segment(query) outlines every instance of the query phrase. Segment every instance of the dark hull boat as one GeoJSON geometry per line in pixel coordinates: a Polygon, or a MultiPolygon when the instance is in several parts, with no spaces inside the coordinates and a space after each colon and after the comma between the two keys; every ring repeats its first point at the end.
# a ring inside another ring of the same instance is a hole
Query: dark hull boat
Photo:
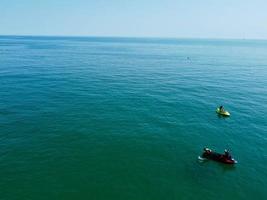
{"type": "Polygon", "coordinates": [[[220,154],[215,152],[210,151],[208,152],[204,152],[201,157],[203,159],[207,159],[212,160],[223,163],[228,164],[236,164],[237,162],[236,160],[230,157],[226,157],[224,154],[220,154]]]}

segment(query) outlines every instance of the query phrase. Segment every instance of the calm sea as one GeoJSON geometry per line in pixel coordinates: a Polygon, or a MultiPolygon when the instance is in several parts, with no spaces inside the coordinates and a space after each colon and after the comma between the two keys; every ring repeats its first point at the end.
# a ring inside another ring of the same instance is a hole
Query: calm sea
{"type": "Polygon", "coordinates": [[[107,200],[170,200],[174,199],[187,200],[222,200],[267,199],[267,41],[255,40],[221,40],[173,39],[72,37],[40,37],[0,36],[0,200],[74,199],[107,200]],[[197,158],[202,152],[203,147],[208,147],[220,152],[227,148],[231,150],[233,156],[239,163],[235,166],[228,166],[211,161],[199,162],[197,158]],[[222,118],[216,115],[215,108],[222,104],[231,114],[231,118],[222,118]]]}

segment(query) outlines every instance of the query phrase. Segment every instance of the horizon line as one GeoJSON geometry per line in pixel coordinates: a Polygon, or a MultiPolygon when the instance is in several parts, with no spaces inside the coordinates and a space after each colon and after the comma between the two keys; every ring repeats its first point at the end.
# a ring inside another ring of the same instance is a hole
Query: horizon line
{"type": "Polygon", "coordinates": [[[241,38],[221,37],[188,37],[180,36],[182,37],[162,36],[129,36],[109,35],[65,35],[60,35],[54,34],[56,35],[49,34],[45,35],[37,34],[36,35],[32,34],[0,34],[0,37],[44,37],[59,37],[77,38],[127,38],[146,39],[187,39],[206,40],[210,39],[208,40],[255,40],[266,41],[267,39],[267,38],[241,38]]]}

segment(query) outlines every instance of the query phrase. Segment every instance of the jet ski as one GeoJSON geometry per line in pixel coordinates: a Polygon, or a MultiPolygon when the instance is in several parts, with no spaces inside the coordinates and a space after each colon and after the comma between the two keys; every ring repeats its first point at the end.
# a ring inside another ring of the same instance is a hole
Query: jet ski
{"type": "Polygon", "coordinates": [[[228,117],[230,116],[230,113],[227,111],[221,111],[220,108],[217,108],[216,111],[216,113],[223,116],[228,117]]]}
{"type": "Polygon", "coordinates": [[[228,164],[236,164],[237,162],[236,160],[232,158],[227,150],[226,149],[224,154],[222,154],[214,152],[211,150],[207,148],[204,148],[204,151],[201,157],[199,157],[200,160],[207,159],[212,160],[223,163],[228,164]]]}

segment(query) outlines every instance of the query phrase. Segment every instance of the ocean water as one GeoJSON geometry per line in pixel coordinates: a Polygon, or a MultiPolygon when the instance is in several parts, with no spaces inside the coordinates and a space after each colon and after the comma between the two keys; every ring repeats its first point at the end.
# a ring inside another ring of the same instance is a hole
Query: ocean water
{"type": "Polygon", "coordinates": [[[267,199],[267,41],[255,40],[220,40],[176,39],[69,37],[42,37],[0,36],[0,199],[7,200],[67,199],[126,200],[136,199],[153,200],[189,199],[222,200],[267,199]],[[199,162],[197,158],[202,152],[203,147],[208,147],[221,153],[226,148],[231,150],[233,156],[239,163],[233,167],[211,161],[199,162]],[[215,110],[218,105],[223,105],[232,114],[228,119],[217,116],[215,110]]]}

